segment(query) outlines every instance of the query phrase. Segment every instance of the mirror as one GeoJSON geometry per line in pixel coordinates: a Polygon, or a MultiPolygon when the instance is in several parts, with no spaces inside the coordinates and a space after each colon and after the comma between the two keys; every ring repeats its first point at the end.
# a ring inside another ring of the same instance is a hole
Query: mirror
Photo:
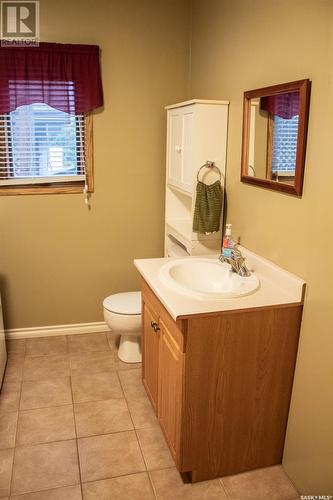
{"type": "Polygon", "coordinates": [[[311,82],[307,79],[250,91],[244,92],[243,111],[243,131],[242,154],[241,181],[294,195],[301,196],[303,183],[310,90],[311,82]]]}

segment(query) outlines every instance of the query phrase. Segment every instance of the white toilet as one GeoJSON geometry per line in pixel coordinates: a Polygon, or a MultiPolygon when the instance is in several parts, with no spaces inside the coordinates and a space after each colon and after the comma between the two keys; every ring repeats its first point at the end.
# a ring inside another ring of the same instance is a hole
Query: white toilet
{"type": "Polygon", "coordinates": [[[106,297],[103,302],[104,320],[113,332],[121,335],[118,353],[120,360],[127,363],[136,363],[141,362],[142,358],[141,353],[141,292],[133,292],[119,293],[106,297]]]}

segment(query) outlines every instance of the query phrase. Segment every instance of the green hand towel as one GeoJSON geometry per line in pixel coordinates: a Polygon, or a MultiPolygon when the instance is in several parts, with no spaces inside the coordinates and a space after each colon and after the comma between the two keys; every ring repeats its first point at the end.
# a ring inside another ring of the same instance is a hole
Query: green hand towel
{"type": "Polygon", "coordinates": [[[212,233],[220,230],[220,223],[223,201],[223,190],[220,181],[217,181],[210,185],[205,184],[198,180],[196,191],[196,198],[193,222],[193,231],[199,233],[212,233]]]}

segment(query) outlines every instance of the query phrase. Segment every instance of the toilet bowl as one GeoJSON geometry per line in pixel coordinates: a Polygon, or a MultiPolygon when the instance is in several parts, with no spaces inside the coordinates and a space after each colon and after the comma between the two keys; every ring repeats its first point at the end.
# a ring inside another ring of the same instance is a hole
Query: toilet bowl
{"type": "Polygon", "coordinates": [[[104,299],[103,304],[104,320],[113,332],[120,335],[120,342],[118,350],[118,356],[121,361],[128,363],[136,363],[142,361],[141,352],[141,292],[127,292],[110,295],[104,299]]]}

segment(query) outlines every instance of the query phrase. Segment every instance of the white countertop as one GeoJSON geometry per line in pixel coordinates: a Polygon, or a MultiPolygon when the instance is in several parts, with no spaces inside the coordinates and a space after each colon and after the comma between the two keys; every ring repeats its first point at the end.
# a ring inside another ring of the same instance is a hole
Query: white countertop
{"type": "MultiPolygon", "coordinates": [[[[173,318],[175,320],[182,317],[199,314],[267,307],[290,304],[302,304],[305,290],[305,282],[300,278],[282,269],[271,262],[251,252],[243,247],[239,247],[246,260],[247,267],[255,272],[260,281],[260,288],[252,294],[243,297],[219,299],[202,299],[194,297],[176,291],[162,283],[159,277],[160,268],[167,262],[176,258],[135,259],[134,264],[140,273],[173,318]]],[[[204,256],[208,258],[218,259],[218,256],[204,256]]],[[[187,257],[191,259],[196,257],[187,257]]]]}

